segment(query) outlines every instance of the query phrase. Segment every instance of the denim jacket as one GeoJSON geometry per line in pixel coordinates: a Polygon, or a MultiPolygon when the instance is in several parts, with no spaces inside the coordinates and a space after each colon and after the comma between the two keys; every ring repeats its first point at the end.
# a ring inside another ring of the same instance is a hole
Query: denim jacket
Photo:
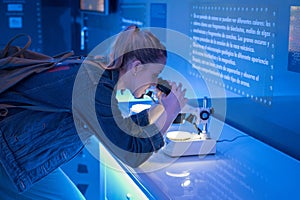
{"type": "Polygon", "coordinates": [[[8,113],[0,117],[0,161],[17,188],[21,192],[25,191],[33,184],[44,177],[58,167],[73,158],[82,148],[88,137],[95,134],[102,144],[118,158],[125,163],[133,167],[138,166],[145,161],[156,151],[164,145],[163,137],[154,124],[149,124],[146,110],[138,114],[128,117],[123,117],[119,109],[114,88],[118,79],[118,71],[94,70],[82,67],[78,64],[63,64],[44,72],[30,76],[0,95],[0,106],[8,108],[8,113]],[[87,98],[91,93],[93,98],[87,98]]]}

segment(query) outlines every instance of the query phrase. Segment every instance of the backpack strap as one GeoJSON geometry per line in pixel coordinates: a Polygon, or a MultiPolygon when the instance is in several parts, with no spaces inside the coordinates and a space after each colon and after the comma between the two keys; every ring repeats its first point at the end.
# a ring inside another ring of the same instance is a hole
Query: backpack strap
{"type": "Polygon", "coordinates": [[[6,45],[3,51],[1,56],[0,57],[1,58],[8,57],[6,56],[16,57],[21,56],[28,48],[31,44],[32,41],[30,36],[26,34],[22,33],[23,34],[19,34],[10,39],[8,43],[6,45]],[[24,47],[22,48],[18,47],[16,52],[11,55],[8,55],[9,51],[10,48],[12,43],[17,39],[21,37],[25,37],[24,36],[28,38],[28,40],[24,47]]]}

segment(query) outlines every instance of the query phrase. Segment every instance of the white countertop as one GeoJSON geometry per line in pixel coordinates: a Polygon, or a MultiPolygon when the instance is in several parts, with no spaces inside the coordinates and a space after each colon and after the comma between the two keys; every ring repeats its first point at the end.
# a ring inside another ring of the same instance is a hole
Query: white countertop
{"type": "MultiPolygon", "coordinates": [[[[260,141],[236,129],[213,118],[213,122],[210,123],[209,130],[211,137],[219,140],[230,140],[236,138],[234,141],[229,141],[217,142],[216,151],[216,155],[177,157],[170,157],[160,150],[139,167],[134,169],[121,164],[123,170],[118,172],[127,174],[150,199],[221,199],[239,199],[243,200],[248,199],[290,199],[300,199],[300,193],[298,190],[300,183],[300,161],[295,159],[260,141]]],[[[105,148],[103,148],[101,154],[103,155],[105,148]]],[[[107,155],[113,159],[107,151],[107,155]]]]}
{"type": "MultiPolygon", "coordinates": [[[[217,151],[215,155],[201,156],[193,156],[174,158],[168,156],[161,150],[154,154],[150,159],[137,169],[129,169],[131,176],[140,186],[150,193],[150,198],[159,199],[244,199],[300,199],[300,194],[298,190],[300,183],[300,161],[293,158],[253,138],[249,136],[245,136],[237,139],[231,142],[217,142],[217,151]]],[[[245,134],[225,124],[222,130],[219,140],[227,139],[231,139],[245,134]]]]}

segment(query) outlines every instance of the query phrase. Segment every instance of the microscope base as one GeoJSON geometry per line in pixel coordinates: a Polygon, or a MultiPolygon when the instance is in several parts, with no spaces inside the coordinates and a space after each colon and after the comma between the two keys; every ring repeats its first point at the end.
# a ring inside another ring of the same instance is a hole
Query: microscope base
{"type": "Polygon", "coordinates": [[[188,156],[197,155],[202,155],[215,154],[216,152],[216,140],[212,139],[190,139],[188,140],[181,141],[169,140],[167,141],[165,146],[162,150],[164,153],[172,157],[188,156]]]}

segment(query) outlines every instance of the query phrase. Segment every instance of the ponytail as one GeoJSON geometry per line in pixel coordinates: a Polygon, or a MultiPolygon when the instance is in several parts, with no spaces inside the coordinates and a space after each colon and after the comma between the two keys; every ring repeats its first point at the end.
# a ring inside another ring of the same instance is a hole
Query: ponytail
{"type": "Polygon", "coordinates": [[[150,31],[140,30],[137,26],[133,25],[128,27],[122,32],[118,36],[111,50],[110,58],[110,62],[107,67],[107,69],[119,69],[130,60],[134,58],[140,60],[142,64],[153,63],[158,62],[162,58],[166,58],[167,54],[165,46],[161,44],[158,38],[153,35],[150,31]]]}

